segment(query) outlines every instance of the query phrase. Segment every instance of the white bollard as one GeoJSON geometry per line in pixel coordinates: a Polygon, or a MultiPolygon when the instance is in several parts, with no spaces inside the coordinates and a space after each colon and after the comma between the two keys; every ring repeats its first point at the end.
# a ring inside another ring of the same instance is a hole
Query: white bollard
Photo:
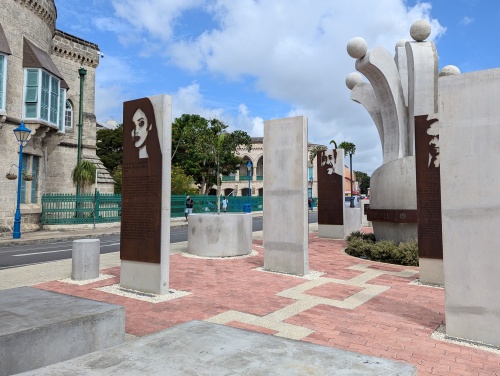
{"type": "Polygon", "coordinates": [[[81,239],[73,241],[72,256],[72,267],[71,280],[86,280],[98,278],[99,276],[100,248],[100,239],[81,239]]]}

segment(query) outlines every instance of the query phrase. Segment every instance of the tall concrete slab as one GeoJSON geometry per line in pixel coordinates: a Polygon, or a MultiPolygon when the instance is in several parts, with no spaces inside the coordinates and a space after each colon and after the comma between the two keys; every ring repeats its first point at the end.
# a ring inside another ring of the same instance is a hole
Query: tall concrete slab
{"type": "Polygon", "coordinates": [[[500,68],[470,73],[439,77],[439,98],[441,157],[441,193],[443,241],[446,329],[447,335],[500,346],[500,295],[498,291],[500,284],[500,239],[497,234],[500,221],[500,176],[497,172],[500,161],[500,68]]]}
{"type": "Polygon", "coordinates": [[[162,295],[168,293],[169,285],[170,216],[171,176],[171,96],[159,95],[125,102],[123,120],[124,133],[123,150],[122,214],[121,219],[121,245],[120,254],[121,262],[120,287],[128,289],[162,295]]]}
{"type": "Polygon", "coordinates": [[[308,273],[308,220],[307,197],[307,118],[303,116],[270,120],[264,122],[264,216],[263,231],[264,253],[264,269],[297,275],[304,275],[308,273]]]}

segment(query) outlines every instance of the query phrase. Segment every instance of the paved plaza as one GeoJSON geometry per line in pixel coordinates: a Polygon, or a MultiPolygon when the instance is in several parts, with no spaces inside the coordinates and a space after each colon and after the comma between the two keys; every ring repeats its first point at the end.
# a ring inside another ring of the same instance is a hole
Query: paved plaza
{"type": "MultiPolygon", "coordinates": [[[[444,292],[442,288],[418,284],[418,268],[378,263],[352,257],[344,253],[346,241],[319,238],[314,230],[309,237],[309,275],[301,277],[263,271],[263,250],[261,237],[254,235],[252,255],[241,257],[216,259],[194,257],[185,253],[186,244],[177,244],[171,257],[170,272],[170,294],[156,299],[145,294],[119,294],[119,258],[117,254],[105,255],[105,263],[101,262],[101,279],[87,284],[77,284],[63,278],[34,284],[38,288],[125,306],[127,338],[144,336],[194,320],[201,320],[365,354],[409,363],[418,366],[418,375],[500,375],[500,353],[497,349],[471,346],[461,342],[446,341],[442,333],[444,321],[444,292]]],[[[27,273],[34,273],[34,268],[52,268],[69,277],[71,270],[71,260],[1,271],[0,276],[9,278],[8,273],[27,273]]],[[[0,288],[9,288],[3,283],[0,288]]]]}

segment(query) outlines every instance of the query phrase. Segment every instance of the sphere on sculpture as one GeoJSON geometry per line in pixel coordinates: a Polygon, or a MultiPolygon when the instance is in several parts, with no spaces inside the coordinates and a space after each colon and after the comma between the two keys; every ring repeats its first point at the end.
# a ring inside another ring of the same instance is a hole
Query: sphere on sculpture
{"type": "Polygon", "coordinates": [[[440,77],[445,76],[460,74],[461,73],[458,67],[457,67],[453,65],[448,65],[444,67],[443,67],[440,73],[439,74],[440,77]]]}
{"type": "Polygon", "coordinates": [[[431,32],[431,27],[428,21],[424,20],[419,20],[415,22],[411,25],[410,31],[410,35],[415,41],[419,42],[423,41],[428,38],[431,32]]]}
{"type": "Polygon", "coordinates": [[[397,48],[401,47],[405,47],[405,45],[407,41],[406,39],[403,39],[399,40],[396,44],[395,49],[397,52],[397,48]]]}
{"type": "Polygon", "coordinates": [[[354,37],[348,42],[347,47],[347,51],[348,53],[351,57],[356,59],[361,58],[366,55],[367,49],[367,44],[365,40],[363,38],[359,37],[354,37]]]}
{"type": "Polygon", "coordinates": [[[357,85],[363,82],[363,76],[358,72],[353,72],[349,74],[348,74],[346,78],[346,86],[351,90],[357,85]]]}

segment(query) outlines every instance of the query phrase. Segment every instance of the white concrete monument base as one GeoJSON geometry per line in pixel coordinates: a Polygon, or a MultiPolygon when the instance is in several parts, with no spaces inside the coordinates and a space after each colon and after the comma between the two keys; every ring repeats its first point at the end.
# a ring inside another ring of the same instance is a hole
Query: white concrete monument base
{"type": "Polygon", "coordinates": [[[443,259],[435,259],[419,257],[419,281],[425,284],[444,285],[444,270],[443,259]]]}
{"type": "Polygon", "coordinates": [[[344,229],[344,225],[336,225],[318,224],[318,236],[321,238],[342,239],[344,239],[345,235],[344,229]]]}
{"type": "Polygon", "coordinates": [[[348,235],[354,231],[359,231],[361,226],[361,219],[360,208],[349,208],[345,207],[344,210],[344,225],[334,225],[318,224],[318,235],[320,238],[345,239],[348,235]]]}
{"type": "MultiPolygon", "coordinates": [[[[416,179],[415,160],[414,156],[409,156],[386,163],[373,172],[370,182],[371,188],[370,209],[417,210],[416,195],[416,179]]],[[[410,239],[416,239],[418,236],[418,227],[416,223],[401,223],[379,222],[372,221],[372,226],[377,240],[392,240],[396,242],[404,242],[410,239]]]]}
{"type": "Polygon", "coordinates": [[[199,256],[208,257],[226,257],[246,255],[252,252],[252,215],[248,213],[222,213],[220,214],[192,214],[189,216],[188,229],[188,253],[199,256]]]}
{"type": "Polygon", "coordinates": [[[120,287],[126,289],[159,295],[163,295],[167,294],[169,290],[168,277],[168,256],[166,256],[167,261],[162,261],[162,263],[151,263],[125,260],[121,260],[120,279],[120,287]]]}

